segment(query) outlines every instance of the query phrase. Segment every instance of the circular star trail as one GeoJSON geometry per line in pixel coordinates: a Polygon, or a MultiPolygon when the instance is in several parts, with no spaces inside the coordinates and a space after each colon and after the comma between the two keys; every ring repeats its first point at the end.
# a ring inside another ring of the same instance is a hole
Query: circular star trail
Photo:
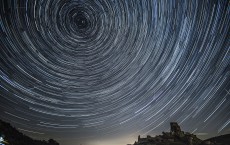
{"type": "Polygon", "coordinates": [[[0,0],[0,90],[1,94],[0,109],[0,118],[12,123],[20,130],[32,136],[47,137],[51,136],[61,141],[67,139],[83,139],[86,143],[91,136],[96,138],[105,135],[128,134],[132,133],[144,135],[157,133],[168,129],[170,120],[179,122],[184,130],[196,133],[206,133],[210,135],[230,132],[230,19],[230,4],[228,0],[208,1],[193,0],[189,1],[178,1],[170,0],[166,1],[144,0],[24,0],[0,0]]]}

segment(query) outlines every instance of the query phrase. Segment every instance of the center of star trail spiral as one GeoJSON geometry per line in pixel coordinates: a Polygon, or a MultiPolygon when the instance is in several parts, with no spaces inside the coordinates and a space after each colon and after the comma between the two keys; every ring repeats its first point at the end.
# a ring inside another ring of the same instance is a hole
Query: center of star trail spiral
{"type": "Polygon", "coordinates": [[[229,132],[230,118],[230,103],[229,99],[230,81],[230,4],[228,0],[210,1],[203,0],[184,1],[164,0],[160,1],[150,0],[21,0],[0,0],[0,7],[0,89],[1,93],[0,110],[0,118],[13,123],[16,127],[35,133],[31,136],[47,137],[51,136],[60,140],[68,138],[79,140],[83,138],[100,137],[104,135],[131,134],[154,134],[168,129],[169,121],[178,121],[185,131],[207,133],[218,133],[229,132]]]}
{"type": "Polygon", "coordinates": [[[81,29],[87,28],[88,25],[88,21],[85,17],[81,15],[77,15],[75,19],[75,22],[78,28],[81,29]]]}

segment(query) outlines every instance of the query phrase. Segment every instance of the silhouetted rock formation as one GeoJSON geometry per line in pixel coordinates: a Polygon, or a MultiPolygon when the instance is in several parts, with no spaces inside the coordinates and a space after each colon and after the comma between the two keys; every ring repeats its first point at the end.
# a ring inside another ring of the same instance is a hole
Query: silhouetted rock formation
{"type": "Polygon", "coordinates": [[[8,123],[4,122],[0,120],[0,136],[4,138],[5,142],[4,144],[15,145],[59,145],[59,143],[52,139],[48,139],[50,140],[48,142],[43,140],[44,141],[36,140],[35,140],[25,135],[20,132],[15,128],[13,127],[8,123]]]}
{"type": "Polygon", "coordinates": [[[170,124],[171,128],[170,132],[165,132],[161,133],[164,135],[160,135],[153,137],[147,135],[147,138],[141,138],[139,134],[138,139],[139,140],[132,145],[230,145],[230,135],[225,135],[217,137],[216,137],[202,141],[202,140],[196,137],[196,135],[186,132],[187,133],[182,132],[180,126],[175,122],[171,122],[170,124]]]}
{"type": "Polygon", "coordinates": [[[181,129],[177,122],[171,122],[170,124],[171,128],[171,132],[172,134],[176,134],[181,132],[181,129]]]}

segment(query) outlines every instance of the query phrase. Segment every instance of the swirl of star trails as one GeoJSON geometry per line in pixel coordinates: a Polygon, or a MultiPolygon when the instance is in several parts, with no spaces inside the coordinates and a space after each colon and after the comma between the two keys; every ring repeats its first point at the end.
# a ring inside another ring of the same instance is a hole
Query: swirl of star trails
{"type": "Polygon", "coordinates": [[[228,0],[199,0],[187,1],[163,0],[159,1],[151,0],[0,0],[0,7],[0,100],[0,118],[12,123],[21,130],[36,136],[53,136],[60,139],[67,138],[79,139],[85,137],[99,137],[107,135],[127,134],[131,133],[144,135],[157,133],[168,129],[169,121],[178,121],[186,131],[203,134],[209,133],[229,133],[230,107],[230,18],[230,4],[228,0]]]}

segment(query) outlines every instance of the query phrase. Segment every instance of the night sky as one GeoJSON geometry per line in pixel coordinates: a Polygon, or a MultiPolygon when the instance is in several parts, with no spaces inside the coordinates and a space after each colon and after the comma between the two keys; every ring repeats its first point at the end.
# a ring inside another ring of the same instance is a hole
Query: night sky
{"type": "Polygon", "coordinates": [[[177,121],[181,126],[182,130],[196,134],[201,138],[206,138],[223,134],[230,133],[230,0],[106,0],[0,0],[0,119],[10,123],[20,131],[36,139],[46,139],[53,138],[63,145],[124,145],[134,142],[139,134],[144,137],[148,134],[154,136],[164,131],[169,131],[171,121],[177,121]]]}

